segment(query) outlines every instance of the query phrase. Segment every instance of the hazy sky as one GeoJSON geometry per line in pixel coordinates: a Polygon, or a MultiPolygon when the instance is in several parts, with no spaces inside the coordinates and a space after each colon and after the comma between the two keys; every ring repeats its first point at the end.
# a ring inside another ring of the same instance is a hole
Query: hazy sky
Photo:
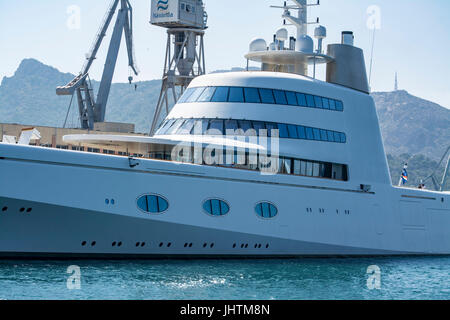
{"type": "MultiPolygon", "coordinates": [[[[340,42],[340,31],[352,29],[355,33],[355,45],[364,49],[368,68],[371,54],[372,32],[367,26],[368,15],[367,9],[374,4],[381,9],[381,29],[376,31],[372,84],[373,91],[393,91],[395,71],[399,73],[399,87],[417,96],[433,101],[450,108],[450,63],[449,59],[450,1],[446,0],[377,0],[321,0],[321,6],[310,8],[310,19],[314,20],[319,15],[322,24],[328,28],[328,37],[324,43],[340,42]]],[[[12,75],[23,58],[35,58],[64,72],[79,73],[85,56],[90,47],[110,0],[18,0],[10,1],[0,0],[0,78],[12,75]],[[80,27],[74,29],[67,26],[69,15],[68,10],[72,5],[80,8],[80,27]]],[[[281,5],[283,1],[269,0],[205,0],[209,18],[209,27],[205,38],[207,71],[211,71],[246,65],[244,55],[252,38],[262,37],[269,41],[274,32],[282,25],[281,10],[268,8],[272,5],[281,5]]],[[[130,0],[135,12],[134,25],[136,53],[141,73],[137,81],[161,78],[165,50],[166,36],[165,29],[149,25],[150,0],[130,0]]],[[[129,72],[123,43],[114,79],[115,82],[126,82],[129,72]]],[[[91,71],[91,78],[100,79],[108,42],[105,42],[91,71]]],[[[293,27],[289,27],[290,33],[294,33],[293,27]]],[[[112,35],[110,30],[105,41],[112,35]]]]}

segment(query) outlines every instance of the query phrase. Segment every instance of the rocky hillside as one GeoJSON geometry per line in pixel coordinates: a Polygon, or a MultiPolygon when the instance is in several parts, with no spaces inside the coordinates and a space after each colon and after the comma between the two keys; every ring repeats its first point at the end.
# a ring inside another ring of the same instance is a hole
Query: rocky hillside
{"type": "Polygon", "coordinates": [[[421,99],[412,95],[405,91],[397,91],[393,92],[378,92],[372,94],[375,100],[385,147],[388,154],[399,155],[406,153],[411,154],[422,154],[433,159],[440,159],[443,153],[450,144],[450,110],[429,101],[421,99]]]}

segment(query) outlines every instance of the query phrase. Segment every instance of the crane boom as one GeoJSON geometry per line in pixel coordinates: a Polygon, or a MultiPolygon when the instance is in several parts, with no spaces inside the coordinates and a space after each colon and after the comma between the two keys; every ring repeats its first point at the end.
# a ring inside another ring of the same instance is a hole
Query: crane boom
{"type": "Polygon", "coordinates": [[[106,108],[119,51],[123,33],[125,33],[129,67],[137,76],[139,72],[136,62],[133,42],[132,15],[132,7],[129,0],[113,0],[110,5],[104,18],[91,48],[86,58],[86,61],[79,75],[72,80],[69,84],[61,87],[57,87],[56,91],[57,95],[72,95],[76,93],[78,102],[81,126],[83,129],[93,129],[96,122],[104,122],[106,112],[106,108]],[[88,79],[88,74],[90,69],[113,18],[117,10],[117,16],[116,21],[111,39],[99,89],[96,100],[94,97],[93,89],[88,79]],[[120,2],[120,9],[118,10],[120,2]]]}

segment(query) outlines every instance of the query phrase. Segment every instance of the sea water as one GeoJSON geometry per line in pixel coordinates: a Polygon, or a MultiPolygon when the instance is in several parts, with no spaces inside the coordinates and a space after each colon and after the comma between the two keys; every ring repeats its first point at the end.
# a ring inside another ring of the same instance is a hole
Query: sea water
{"type": "Polygon", "coordinates": [[[25,261],[0,260],[0,299],[169,299],[230,299],[234,300],[273,299],[293,300],[318,299],[450,299],[450,257],[396,257],[394,258],[340,258],[318,259],[268,260],[143,260],[95,261],[85,260],[63,261],[25,261]]]}

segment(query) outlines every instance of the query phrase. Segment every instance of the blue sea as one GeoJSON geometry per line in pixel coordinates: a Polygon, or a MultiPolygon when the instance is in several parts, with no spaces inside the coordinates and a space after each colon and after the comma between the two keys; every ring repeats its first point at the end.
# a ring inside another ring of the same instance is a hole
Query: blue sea
{"type": "Polygon", "coordinates": [[[155,299],[159,300],[176,299],[229,299],[233,300],[274,299],[292,300],[315,299],[366,299],[370,300],[387,299],[450,299],[450,257],[417,257],[399,258],[347,258],[276,260],[202,260],[96,261],[16,261],[0,260],[0,299],[155,299]]]}

